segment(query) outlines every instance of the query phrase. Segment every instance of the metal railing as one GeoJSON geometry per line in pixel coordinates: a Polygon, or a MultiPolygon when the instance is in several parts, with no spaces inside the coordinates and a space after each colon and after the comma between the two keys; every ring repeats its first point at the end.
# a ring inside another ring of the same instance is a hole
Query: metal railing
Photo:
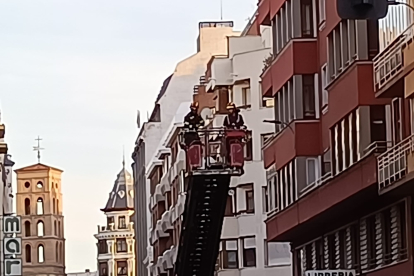
{"type": "Polygon", "coordinates": [[[392,185],[397,181],[403,178],[407,173],[407,155],[414,152],[414,135],[412,135],[405,139],[388,150],[377,158],[378,170],[378,176],[379,190],[384,189],[392,185]]]}
{"type": "Polygon", "coordinates": [[[403,61],[402,50],[407,33],[406,33],[409,29],[397,37],[393,43],[386,48],[377,56],[373,59],[374,75],[374,87],[376,92],[383,88],[393,77],[400,73],[403,69],[403,61]]]}

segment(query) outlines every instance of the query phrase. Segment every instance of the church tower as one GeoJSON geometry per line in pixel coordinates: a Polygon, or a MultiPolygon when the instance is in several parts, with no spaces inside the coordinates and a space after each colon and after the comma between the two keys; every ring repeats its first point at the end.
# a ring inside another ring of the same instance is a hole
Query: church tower
{"type": "Polygon", "coordinates": [[[61,276],[65,275],[65,252],[64,221],[62,209],[61,176],[63,171],[55,168],[38,163],[34,165],[15,170],[17,177],[16,210],[17,215],[22,217],[22,247],[23,275],[61,276]]]}
{"type": "Polygon", "coordinates": [[[98,264],[98,276],[135,276],[135,237],[133,217],[134,211],[134,205],[133,180],[131,175],[125,168],[125,161],[123,167],[117,177],[112,190],[109,195],[105,208],[101,209],[105,214],[107,222],[106,226],[98,226],[98,232],[94,237],[98,240],[97,244],[98,254],[97,258],[98,264]]]}

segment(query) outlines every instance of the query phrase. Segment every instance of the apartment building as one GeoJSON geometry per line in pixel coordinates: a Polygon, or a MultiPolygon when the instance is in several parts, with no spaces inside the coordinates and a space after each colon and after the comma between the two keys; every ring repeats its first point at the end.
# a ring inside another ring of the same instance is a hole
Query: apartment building
{"type": "MultiPolygon", "coordinates": [[[[147,176],[151,167],[159,146],[164,142],[162,138],[170,127],[174,117],[181,103],[192,101],[192,91],[194,84],[198,83],[199,77],[205,73],[206,64],[212,55],[223,55],[227,54],[227,36],[238,36],[240,33],[233,30],[233,22],[201,22],[198,27],[199,31],[199,35],[197,39],[197,52],[193,55],[179,62],[176,67],[174,73],[164,81],[161,91],[157,97],[153,111],[148,121],[144,123],[137,138],[135,150],[133,154],[134,163],[133,168],[135,183],[135,192],[137,196],[135,200],[136,214],[136,221],[140,221],[140,225],[136,227],[136,235],[142,240],[148,241],[150,236],[148,234],[152,226],[150,209],[148,207],[150,203],[150,180],[147,176]]],[[[148,243],[140,243],[136,245],[137,259],[137,270],[140,275],[148,275],[148,266],[154,262],[152,244],[148,243]]]]}
{"type": "Polygon", "coordinates": [[[413,275],[411,219],[413,208],[411,201],[411,192],[405,184],[410,178],[410,163],[413,150],[411,139],[409,102],[410,92],[411,36],[410,31],[395,35],[393,42],[384,41],[384,33],[390,34],[395,32],[378,28],[389,21],[391,29],[403,19],[392,9],[388,18],[380,22],[367,21],[341,20],[336,13],[336,1],[287,0],[276,2],[268,0],[261,0],[259,4],[258,25],[272,26],[273,54],[262,75],[262,94],[275,99],[275,134],[264,148],[264,165],[267,172],[267,188],[268,210],[266,224],[267,240],[290,242],[293,253],[293,276],[302,276],[306,270],[322,270],[355,269],[358,275],[413,275]]]}
{"type": "MultiPolygon", "coordinates": [[[[227,103],[232,100],[240,108],[251,133],[252,138],[245,148],[245,155],[248,161],[245,166],[245,174],[241,177],[232,180],[225,215],[216,270],[216,275],[253,275],[259,273],[263,275],[291,275],[291,257],[289,244],[267,242],[266,237],[264,220],[267,207],[265,203],[266,181],[261,148],[269,137],[269,134],[273,135],[274,126],[261,122],[273,117],[273,99],[262,98],[259,82],[264,60],[268,57],[271,49],[270,28],[266,27],[255,30],[256,26],[255,19],[244,33],[249,36],[228,37],[228,53],[224,55],[214,55],[206,64],[207,69],[193,89],[193,98],[200,103],[200,112],[209,126],[222,126],[227,103]],[[262,36],[251,34],[261,31],[262,36]]],[[[189,110],[190,101],[181,104],[153,159],[147,168],[147,176],[150,181],[150,204],[152,223],[150,242],[153,247],[154,261],[150,266],[151,275],[172,275],[180,237],[181,225],[181,216],[185,210],[185,186],[184,182],[185,152],[179,147],[179,134],[183,124],[183,118],[189,110]]]]}
{"type": "Polygon", "coordinates": [[[101,211],[105,213],[107,224],[103,226],[98,226],[98,233],[94,235],[97,240],[97,257],[98,271],[97,275],[102,276],[136,276],[135,247],[135,243],[141,242],[135,239],[134,224],[133,218],[134,210],[134,195],[132,175],[125,169],[125,162],[123,162],[123,167],[117,176],[113,188],[109,194],[108,200],[105,206],[101,211]]]}

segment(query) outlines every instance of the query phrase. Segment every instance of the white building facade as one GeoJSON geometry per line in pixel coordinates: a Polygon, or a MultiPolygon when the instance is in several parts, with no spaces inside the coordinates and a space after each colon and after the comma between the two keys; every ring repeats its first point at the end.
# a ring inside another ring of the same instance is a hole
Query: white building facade
{"type": "Polygon", "coordinates": [[[97,259],[99,276],[136,276],[135,259],[135,235],[133,218],[134,212],[134,195],[132,175],[124,167],[118,175],[113,188],[110,194],[105,208],[101,209],[105,214],[107,219],[107,224],[104,226],[98,226],[98,233],[94,236],[98,240],[97,244],[98,254],[97,259]]]}
{"type": "MultiPolygon", "coordinates": [[[[201,75],[203,75],[206,69],[206,65],[212,55],[223,55],[227,53],[227,36],[237,36],[241,33],[233,31],[233,22],[201,22],[199,25],[199,35],[197,41],[197,52],[193,55],[183,60],[178,63],[173,74],[166,79],[160,92],[156,100],[154,109],[148,121],[142,127],[136,142],[136,146],[133,156],[134,163],[133,167],[135,183],[135,188],[137,196],[135,201],[136,213],[136,221],[142,221],[143,214],[146,213],[146,221],[147,235],[140,233],[136,234],[142,238],[147,237],[147,244],[137,244],[136,252],[142,252],[145,245],[146,257],[141,256],[137,256],[137,270],[142,272],[144,265],[147,269],[147,274],[154,261],[154,251],[150,241],[153,224],[151,209],[148,208],[151,196],[151,182],[147,175],[152,170],[151,167],[159,163],[156,159],[156,155],[164,142],[163,138],[168,130],[179,107],[184,102],[192,102],[193,86],[198,83],[201,75]]],[[[142,224],[136,227],[142,232],[142,224]]]]}
{"type": "Polygon", "coordinates": [[[222,231],[219,256],[216,268],[216,274],[226,276],[274,275],[287,276],[291,275],[291,256],[289,244],[266,242],[266,231],[264,222],[267,210],[266,197],[266,175],[262,161],[262,147],[274,131],[274,125],[263,123],[263,120],[273,118],[273,102],[262,97],[260,89],[260,78],[264,61],[271,53],[270,29],[264,27],[261,31],[262,35],[234,36],[227,37],[227,52],[223,55],[215,55],[205,64],[207,71],[201,75],[200,81],[192,84],[197,86],[191,98],[182,102],[171,119],[158,146],[146,168],[149,192],[148,209],[150,213],[149,221],[150,229],[149,234],[152,262],[149,262],[149,272],[150,276],[173,275],[173,266],[175,262],[185,204],[185,191],[183,177],[185,167],[185,154],[178,144],[178,136],[182,123],[193,97],[199,101],[202,114],[214,126],[221,126],[224,118],[225,105],[230,101],[234,102],[239,108],[252,137],[245,149],[245,174],[232,180],[222,231]]]}

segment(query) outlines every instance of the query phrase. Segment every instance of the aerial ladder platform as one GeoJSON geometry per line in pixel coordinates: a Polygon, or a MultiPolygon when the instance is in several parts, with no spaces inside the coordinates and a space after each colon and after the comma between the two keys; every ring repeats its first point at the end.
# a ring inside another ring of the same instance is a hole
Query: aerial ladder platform
{"type": "Polygon", "coordinates": [[[247,132],[243,130],[213,129],[200,130],[196,133],[181,132],[180,136],[183,146],[186,151],[187,167],[185,178],[186,199],[176,261],[174,267],[174,276],[210,276],[214,275],[215,265],[218,257],[219,245],[224,216],[231,178],[233,176],[239,176],[243,175],[244,157],[244,145],[247,139],[247,132]],[[193,135],[193,140],[189,146],[185,145],[186,135],[193,135]]]}

